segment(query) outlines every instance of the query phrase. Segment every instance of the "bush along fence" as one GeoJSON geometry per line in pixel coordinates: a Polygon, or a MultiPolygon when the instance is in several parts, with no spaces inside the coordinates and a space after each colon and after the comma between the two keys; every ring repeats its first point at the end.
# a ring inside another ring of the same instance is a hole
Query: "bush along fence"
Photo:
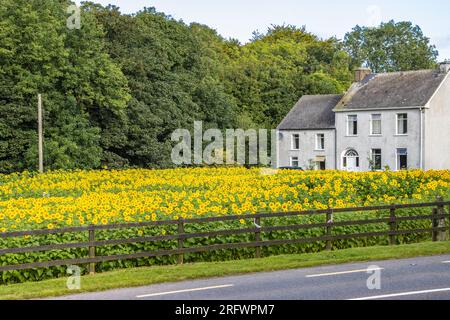
{"type": "Polygon", "coordinates": [[[440,199],[436,202],[366,207],[317,210],[298,212],[268,213],[188,219],[109,225],[97,225],[59,229],[36,230],[0,233],[0,240],[3,248],[0,249],[0,272],[2,276],[2,283],[10,283],[44,279],[64,275],[67,265],[81,265],[85,273],[92,273],[123,267],[130,267],[155,264],[182,263],[187,261],[224,260],[254,257],[281,253],[310,252],[380,244],[392,245],[429,240],[438,241],[447,239],[450,226],[450,202],[440,199]],[[221,252],[222,258],[200,255],[213,252],[221,252]],[[358,242],[358,239],[372,239],[372,241],[358,242]],[[163,257],[171,257],[166,260],[154,260],[163,257]],[[141,244],[140,246],[128,247],[134,244],[141,244]],[[275,249],[282,246],[285,250],[275,249]],[[73,236],[61,237],[68,234],[73,236]]]}

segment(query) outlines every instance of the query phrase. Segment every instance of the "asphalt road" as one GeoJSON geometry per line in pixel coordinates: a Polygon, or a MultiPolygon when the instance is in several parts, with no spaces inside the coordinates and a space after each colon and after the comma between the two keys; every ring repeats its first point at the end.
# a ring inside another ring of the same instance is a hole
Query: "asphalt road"
{"type": "Polygon", "coordinates": [[[168,283],[143,287],[122,289],[61,297],[55,299],[62,300],[232,300],[345,300],[349,299],[374,300],[450,300],[450,254],[445,256],[425,257],[401,260],[394,260],[319,267],[282,271],[251,274],[174,283],[168,283]],[[372,289],[368,289],[368,280],[371,276],[369,283],[372,289]],[[368,274],[368,267],[372,268],[368,274]],[[379,285],[380,289],[374,288],[379,285]]]}

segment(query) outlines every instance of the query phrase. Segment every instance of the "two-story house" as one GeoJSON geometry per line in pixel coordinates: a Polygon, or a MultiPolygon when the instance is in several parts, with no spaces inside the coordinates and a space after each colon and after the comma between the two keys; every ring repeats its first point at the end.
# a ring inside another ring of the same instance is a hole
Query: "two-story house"
{"type": "Polygon", "coordinates": [[[277,167],[300,167],[306,169],[333,169],[353,171],[381,170],[387,168],[394,170],[411,169],[450,169],[450,62],[441,64],[438,70],[427,70],[404,72],[373,74],[367,69],[356,70],[355,82],[344,95],[329,95],[303,96],[277,128],[277,167]]]}

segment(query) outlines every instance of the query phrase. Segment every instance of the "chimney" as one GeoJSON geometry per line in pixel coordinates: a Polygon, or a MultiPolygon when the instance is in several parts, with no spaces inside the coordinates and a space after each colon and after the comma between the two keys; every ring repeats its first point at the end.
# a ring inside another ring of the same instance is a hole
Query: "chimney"
{"type": "Polygon", "coordinates": [[[370,68],[359,68],[355,70],[355,82],[359,82],[363,80],[366,76],[371,74],[372,72],[370,68]]]}
{"type": "Polygon", "coordinates": [[[448,73],[450,70],[450,62],[449,60],[445,60],[445,61],[439,64],[439,69],[441,73],[448,73]]]}

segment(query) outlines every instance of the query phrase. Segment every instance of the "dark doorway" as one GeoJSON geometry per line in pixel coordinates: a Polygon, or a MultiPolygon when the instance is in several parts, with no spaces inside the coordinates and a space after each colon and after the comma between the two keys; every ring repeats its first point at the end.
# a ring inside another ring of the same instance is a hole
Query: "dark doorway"
{"type": "Polygon", "coordinates": [[[407,149],[398,149],[397,152],[398,170],[404,170],[408,169],[408,154],[407,149]]]}
{"type": "Polygon", "coordinates": [[[326,170],[326,162],[324,161],[320,161],[319,163],[318,161],[318,166],[319,170],[326,170]]]}

